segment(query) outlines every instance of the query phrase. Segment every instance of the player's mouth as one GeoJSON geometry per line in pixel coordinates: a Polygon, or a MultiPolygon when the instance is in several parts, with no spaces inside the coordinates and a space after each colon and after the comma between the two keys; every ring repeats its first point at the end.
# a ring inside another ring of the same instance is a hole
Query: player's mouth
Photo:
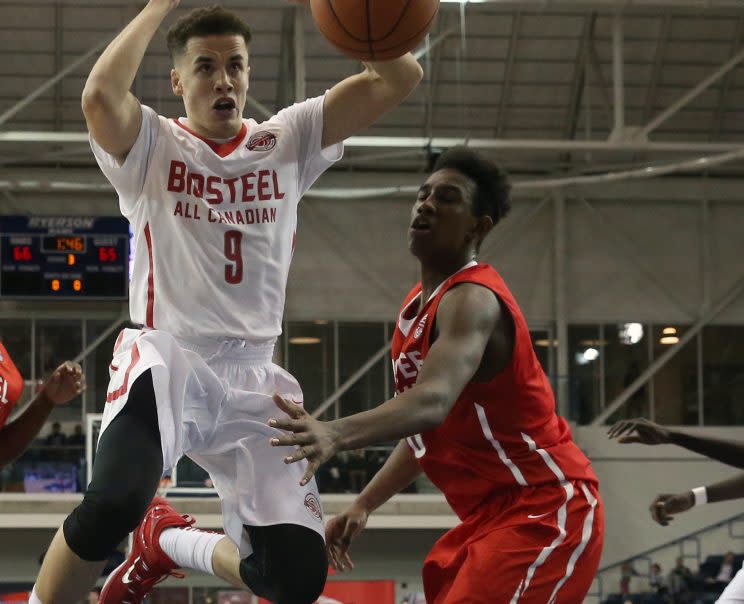
{"type": "Polygon", "coordinates": [[[432,227],[429,221],[425,218],[421,216],[417,216],[412,222],[410,226],[409,231],[416,234],[425,234],[431,232],[432,227]]]}
{"type": "Polygon", "coordinates": [[[216,100],[213,104],[212,109],[221,117],[226,118],[230,118],[234,117],[237,107],[235,100],[228,97],[223,97],[216,100]]]}

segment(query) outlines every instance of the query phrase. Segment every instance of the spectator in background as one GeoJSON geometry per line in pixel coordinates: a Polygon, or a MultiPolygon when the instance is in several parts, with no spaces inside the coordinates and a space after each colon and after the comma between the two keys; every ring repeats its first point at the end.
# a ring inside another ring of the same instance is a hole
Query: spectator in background
{"type": "Polygon", "coordinates": [[[52,425],[52,430],[45,440],[45,445],[51,447],[57,447],[64,446],[67,440],[65,434],[61,430],[61,424],[58,422],[54,422],[52,425]]]}
{"type": "Polygon", "coordinates": [[[666,597],[668,593],[668,589],[664,575],[663,576],[661,565],[657,563],[653,563],[651,566],[649,576],[649,586],[652,592],[664,597],[667,602],[666,597]]]}
{"type": "Polygon", "coordinates": [[[631,562],[626,562],[621,567],[620,590],[621,595],[626,596],[631,596],[631,584],[633,576],[638,576],[638,573],[634,569],[631,562]]]}
{"type": "Polygon", "coordinates": [[[687,604],[691,599],[691,594],[693,582],[693,574],[691,570],[685,566],[683,557],[677,557],[675,566],[670,572],[667,579],[669,590],[675,604],[687,604]]]}
{"type": "Polygon", "coordinates": [[[81,424],[77,424],[74,428],[73,434],[67,438],[66,443],[69,446],[73,446],[81,448],[85,447],[85,436],[83,433],[81,424]]]}
{"type": "Polygon", "coordinates": [[[734,556],[733,552],[727,552],[724,558],[718,573],[714,580],[709,581],[714,583],[716,588],[717,589],[722,591],[731,581],[736,571],[734,567],[735,556],[734,556]]]}

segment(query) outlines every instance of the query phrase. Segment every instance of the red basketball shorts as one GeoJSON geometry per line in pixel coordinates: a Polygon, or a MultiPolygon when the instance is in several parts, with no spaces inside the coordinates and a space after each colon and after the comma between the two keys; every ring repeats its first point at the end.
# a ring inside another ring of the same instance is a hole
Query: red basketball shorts
{"type": "Polygon", "coordinates": [[[603,542],[604,524],[603,508],[596,485],[577,481],[568,481],[561,484],[510,489],[447,533],[435,544],[424,563],[423,580],[427,604],[581,604],[592,583],[600,561],[603,542]]]}

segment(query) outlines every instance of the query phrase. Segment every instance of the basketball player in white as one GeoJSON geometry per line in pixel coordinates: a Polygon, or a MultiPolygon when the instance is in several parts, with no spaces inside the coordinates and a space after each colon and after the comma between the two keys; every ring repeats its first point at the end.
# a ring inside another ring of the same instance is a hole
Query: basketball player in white
{"type": "MultiPolygon", "coordinates": [[[[671,429],[642,418],[619,421],[611,427],[608,434],[610,438],[622,443],[639,443],[649,445],[674,444],[729,465],[744,470],[744,442],[731,441],[712,437],[694,435],[671,429]]],[[[690,490],[675,494],[660,494],[655,498],[650,507],[651,517],[662,526],[668,525],[676,514],[683,513],[696,506],[744,498],[744,474],[739,474],[730,478],[710,485],[696,487],[690,490]]],[[[728,584],[715,604],[744,604],[744,568],[741,568],[728,584]]]]}
{"type": "Polygon", "coordinates": [[[104,51],[88,77],[81,101],[97,162],[119,194],[120,209],[134,227],[136,252],[130,295],[131,320],[141,328],[124,330],[117,340],[92,481],[82,502],[65,521],[49,548],[31,597],[32,604],[73,604],[96,580],[110,551],[136,526],[134,546],[128,560],[107,579],[100,601],[140,603],[149,589],[180,566],[211,572],[280,604],[313,603],[322,591],[327,570],[321,510],[315,482],[299,487],[302,465],[284,465],[281,452],[266,445],[279,432],[265,425],[275,408],[271,394],[302,401],[302,393],[294,378],[270,361],[281,327],[287,275],[293,251],[298,201],[323,171],[342,156],[342,140],[367,127],[409,95],[423,76],[420,66],[410,53],[393,61],[368,65],[362,73],[347,78],[321,96],[289,107],[263,123],[242,119],[249,83],[249,28],[235,15],[217,6],[193,11],[177,22],[168,33],[168,45],[174,62],[171,77],[172,92],[183,99],[186,118],[166,119],[143,105],[129,91],[151,38],[180,0],[151,0],[104,51]],[[163,500],[151,501],[163,469],[172,467],[186,454],[208,470],[221,499],[226,537],[198,531],[163,500]]]}

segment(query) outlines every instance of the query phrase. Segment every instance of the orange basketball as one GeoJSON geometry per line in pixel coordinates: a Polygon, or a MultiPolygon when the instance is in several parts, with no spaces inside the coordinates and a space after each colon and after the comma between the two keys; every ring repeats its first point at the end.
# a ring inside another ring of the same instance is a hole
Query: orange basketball
{"type": "Polygon", "coordinates": [[[372,61],[393,59],[401,56],[416,47],[425,36],[432,24],[439,8],[439,0],[311,0],[311,10],[319,31],[327,38],[329,42],[344,54],[353,58],[372,61]]]}

